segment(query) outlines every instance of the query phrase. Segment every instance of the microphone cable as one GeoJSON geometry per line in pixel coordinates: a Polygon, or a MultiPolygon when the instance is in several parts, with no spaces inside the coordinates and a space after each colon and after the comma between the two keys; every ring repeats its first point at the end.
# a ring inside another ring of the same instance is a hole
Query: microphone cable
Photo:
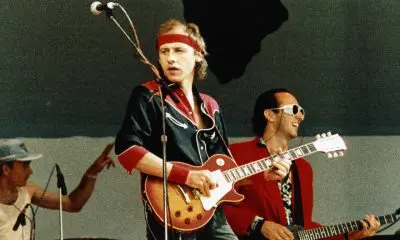
{"type": "Polygon", "coordinates": [[[30,240],[35,240],[35,235],[36,225],[35,212],[33,208],[32,204],[29,204],[29,207],[32,214],[31,227],[30,236],[30,240]]]}

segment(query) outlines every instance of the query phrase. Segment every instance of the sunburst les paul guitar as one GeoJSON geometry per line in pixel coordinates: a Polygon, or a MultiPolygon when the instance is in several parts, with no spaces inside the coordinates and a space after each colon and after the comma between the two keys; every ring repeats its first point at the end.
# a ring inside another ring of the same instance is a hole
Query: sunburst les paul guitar
{"type": "MultiPolygon", "coordinates": [[[[212,217],[218,205],[223,202],[238,202],[244,199],[244,196],[236,192],[233,187],[234,183],[238,181],[262,172],[271,168],[273,163],[283,158],[291,161],[317,152],[324,152],[328,154],[328,157],[336,157],[344,155],[342,151],[347,149],[343,139],[337,134],[333,135],[326,133],[317,136],[317,140],[313,142],[294,148],[276,155],[254,161],[245,165],[237,166],[236,162],[231,158],[225,155],[219,154],[214,155],[208,159],[204,165],[198,166],[194,166],[179,162],[172,163],[183,165],[192,170],[207,170],[211,171],[213,178],[217,183],[217,188],[210,190],[209,198],[200,194],[198,190],[182,185],[171,183],[167,183],[167,187],[169,206],[168,217],[168,226],[173,229],[184,232],[191,232],[203,227],[212,217]]],[[[164,223],[163,192],[163,181],[159,177],[147,176],[144,183],[144,189],[147,200],[151,207],[155,216],[160,222],[164,223]]]]}

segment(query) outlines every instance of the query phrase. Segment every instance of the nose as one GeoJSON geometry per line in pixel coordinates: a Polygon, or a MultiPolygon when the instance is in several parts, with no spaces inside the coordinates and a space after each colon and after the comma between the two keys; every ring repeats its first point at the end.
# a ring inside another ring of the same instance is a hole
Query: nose
{"type": "Polygon", "coordinates": [[[29,165],[29,168],[27,170],[29,176],[33,174],[33,171],[31,167],[29,165]]]}
{"type": "Polygon", "coordinates": [[[174,54],[170,52],[169,54],[168,52],[167,58],[167,62],[170,63],[174,63],[176,60],[175,54],[174,54]]]}
{"type": "Polygon", "coordinates": [[[304,120],[305,116],[304,114],[299,111],[296,115],[296,117],[295,115],[296,119],[300,121],[300,122],[304,120]]]}

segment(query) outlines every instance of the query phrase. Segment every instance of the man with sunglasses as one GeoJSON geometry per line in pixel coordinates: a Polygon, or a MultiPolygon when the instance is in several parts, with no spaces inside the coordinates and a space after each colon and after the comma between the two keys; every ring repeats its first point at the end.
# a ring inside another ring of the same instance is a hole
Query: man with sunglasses
{"type": "MultiPolygon", "coordinates": [[[[272,168],[235,184],[235,188],[245,196],[245,200],[236,205],[228,205],[224,206],[228,221],[235,232],[241,239],[252,240],[268,239],[273,240],[289,240],[295,238],[287,226],[292,225],[300,225],[308,229],[322,226],[312,220],[313,198],[313,175],[311,165],[301,158],[293,162],[283,159],[274,163],[272,168]]],[[[242,165],[260,159],[288,150],[289,141],[297,136],[299,127],[305,116],[305,111],[298,103],[295,97],[286,89],[272,89],[261,94],[257,99],[254,109],[252,120],[253,131],[257,136],[249,141],[230,145],[231,152],[238,165],[242,165]]],[[[366,216],[366,220],[362,221],[363,227],[361,231],[351,233],[347,236],[339,236],[330,239],[360,239],[375,234],[379,224],[373,216],[366,216]]]]}

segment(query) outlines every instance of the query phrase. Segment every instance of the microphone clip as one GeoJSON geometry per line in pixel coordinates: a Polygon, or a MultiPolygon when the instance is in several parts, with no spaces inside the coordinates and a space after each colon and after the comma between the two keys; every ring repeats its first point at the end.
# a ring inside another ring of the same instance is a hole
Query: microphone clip
{"type": "Polygon", "coordinates": [[[96,1],[92,3],[90,7],[90,12],[91,10],[92,14],[97,15],[102,14],[100,13],[105,12],[106,16],[109,18],[114,15],[112,11],[114,8],[119,6],[119,3],[111,2],[104,4],[98,1],[96,1]]]}
{"type": "Polygon", "coordinates": [[[57,178],[57,187],[62,190],[61,191],[62,195],[67,195],[67,190],[65,182],[64,177],[58,164],[54,165],[56,166],[57,178]]]}

